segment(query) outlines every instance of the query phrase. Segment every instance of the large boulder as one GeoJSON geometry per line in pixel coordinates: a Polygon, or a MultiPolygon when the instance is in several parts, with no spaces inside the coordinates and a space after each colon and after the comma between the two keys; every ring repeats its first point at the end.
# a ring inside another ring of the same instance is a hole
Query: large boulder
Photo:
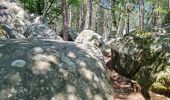
{"type": "Polygon", "coordinates": [[[98,35],[98,34],[91,30],[85,30],[83,31],[79,34],[75,40],[75,42],[89,44],[95,47],[100,47],[102,42],[102,36],[98,35]]]}
{"type": "MultiPolygon", "coordinates": [[[[18,0],[2,0],[0,3],[0,25],[4,25],[9,27],[8,28],[13,30],[17,32],[15,33],[22,34],[23,34],[27,26],[28,25],[30,24],[29,17],[29,16],[24,10],[21,6],[19,2],[16,1],[18,0]]],[[[12,34],[11,32],[10,34],[12,34]]]]}
{"type": "Polygon", "coordinates": [[[30,25],[26,28],[26,29],[24,33],[24,36],[27,38],[45,38],[52,39],[63,40],[59,35],[59,33],[57,33],[52,30],[46,26],[42,24],[32,24],[30,25]]]}
{"type": "Polygon", "coordinates": [[[112,40],[108,40],[108,39],[103,37],[91,30],[85,30],[83,31],[79,34],[78,35],[76,39],[75,38],[75,42],[80,43],[88,44],[96,48],[100,48],[101,52],[102,50],[103,55],[107,55],[106,56],[110,54],[110,41],[112,40]]]}
{"type": "Polygon", "coordinates": [[[43,22],[43,18],[44,17],[40,16],[36,18],[35,17],[35,21],[31,21],[31,15],[30,15],[26,12],[24,10],[20,4],[18,0],[2,0],[4,1],[0,2],[0,25],[2,32],[0,34],[0,38],[44,38],[53,39],[62,40],[62,39],[59,35],[59,34],[53,31],[49,28],[48,29],[47,23],[45,23],[43,22]]]}
{"type": "Polygon", "coordinates": [[[134,31],[125,35],[124,37],[113,40],[111,44],[112,54],[112,60],[114,68],[120,73],[125,76],[138,81],[141,86],[143,91],[148,90],[151,86],[153,91],[163,91],[168,93],[169,92],[170,94],[170,88],[169,90],[170,84],[170,35],[165,33],[152,33],[144,31],[140,30],[142,31],[134,31]]]}
{"type": "Polygon", "coordinates": [[[99,49],[94,48],[88,45],[70,42],[61,42],[52,40],[40,39],[25,39],[23,40],[0,40],[0,99],[3,100],[113,100],[113,92],[111,84],[106,72],[105,65],[102,55],[99,49]]]}

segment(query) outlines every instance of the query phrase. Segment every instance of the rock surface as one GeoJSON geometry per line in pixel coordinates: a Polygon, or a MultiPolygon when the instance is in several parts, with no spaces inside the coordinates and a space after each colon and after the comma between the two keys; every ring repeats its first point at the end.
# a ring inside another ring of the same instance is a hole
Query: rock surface
{"type": "Polygon", "coordinates": [[[53,39],[62,40],[62,39],[59,35],[59,34],[53,31],[43,23],[41,23],[41,20],[37,18],[37,21],[33,22],[31,20],[31,15],[30,15],[26,12],[24,10],[20,4],[17,0],[2,0],[4,1],[0,2],[0,38],[44,38],[53,39]]]}
{"type": "Polygon", "coordinates": [[[152,33],[143,31],[133,32],[128,34],[121,38],[113,40],[111,44],[112,52],[112,60],[114,65],[113,65],[118,72],[125,76],[138,81],[140,85],[141,85],[143,90],[148,90],[151,86],[153,91],[157,90],[162,91],[169,93],[170,82],[169,79],[170,73],[169,75],[170,69],[170,35],[165,33],[152,33]]]}
{"type": "Polygon", "coordinates": [[[26,29],[24,33],[24,36],[27,38],[43,38],[52,39],[63,40],[59,35],[59,34],[55,32],[46,26],[42,24],[33,24],[29,25],[26,29]]]}
{"type": "Polygon", "coordinates": [[[105,64],[100,50],[99,50],[88,45],[70,42],[61,42],[52,40],[40,39],[25,39],[21,40],[0,40],[0,94],[1,100],[9,100],[7,99],[16,100],[113,100],[113,92],[111,84],[104,67],[105,64]]]}
{"type": "Polygon", "coordinates": [[[8,30],[4,29],[4,30],[9,32],[9,29],[14,31],[18,34],[22,34],[25,30],[27,26],[28,25],[30,24],[29,17],[29,16],[24,10],[18,2],[14,0],[13,1],[3,0],[0,3],[0,25],[4,25],[9,28],[8,30]]]}
{"type": "Polygon", "coordinates": [[[80,43],[88,44],[92,46],[100,49],[104,56],[105,54],[106,56],[110,54],[110,41],[109,41],[105,38],[104,38],[98,34],[91,30],[85,30],[83,31],[79,34],[78,35],[76,39],[75,38],[75,42],[80,43]]]}

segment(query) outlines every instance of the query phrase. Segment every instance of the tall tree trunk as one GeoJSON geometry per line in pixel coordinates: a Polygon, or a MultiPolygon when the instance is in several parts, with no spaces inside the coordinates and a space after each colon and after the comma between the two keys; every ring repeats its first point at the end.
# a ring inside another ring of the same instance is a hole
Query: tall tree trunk
{"type": "Polygon", "coordinates": [[[130,2],[129,1],[126,5],[127,9],[127,28],[126,33],[129,33],[130,29],[130,15],[132,11],[132,6],[130,2]]]}
{"type": "Polygon", "coordinates": [[[126,33],[129,33],[130,29],[130,13],[128,13],[127,18],[127,29],[126,33]]]}
{"type": "Polygon", "coordinates": [[[154,12],[154,9],[158,7],[159,7],[159,5],[157,1],[154,5],[153,3],[153,15],[152,22],[153,26],[154,26],[158,25],[159,15],[159,13],[158,12],[154,12]]]}
{"type": "Polygon", "coordinates": [[[76,31],[79,32],[79,27],[80,25],[79,21],[81,16],[80,15],[80,5],[76,11],[76,17],[77,15],[76,20],[76,31]]]}
{"type": "Polygon", "coordinates": [[[67,9],[66,0],[61,0],[62,8],[63,24],[63,39],[66,41],[68,41],[69,36],[68,31],[68,20],[67,9]]]}
{"type": "Polygon", "coordinates": [[[170,0],[168,0],[168,11],[170,11],[170,0]]]}
{"type": "Polygon", "coordinates": [[[72,14],[73,10],[72,12],[73,8],[72,4],[70,4],[69,9],[69,26],[70,28],[72,24],[72,20],[73,12],[72,14]]]}
{"type": "MultiPolygon", "coordinates": [[[[113,22],[113,27],[115,27],[118,31],[118,25],[116,21],[115,9],[111,9],[113,10],[112,11],[113,18],[112,16],[113,22]]],[[[113,8],[116,6],[116,0],[112,0],[112,7],[113,8]]]]}
{"type": "Polygon", "coordinates": [[[85,13],[84,4],[84,0],[81,0],[80,4],[81,6],[79,12],[80,10],[79,15],[80,13],[79,23],[79,27],[78,32],[81,32],[83,30],[85,22],[85,16],[84,11],[85,13]]]}
{"type": "Polygon", "coordinates": [[[145,23],[144,21],[145,17],[145,13],[144,6],[145,0],[140,0],[139,3],[139,10],[140,8],[139,17],[139,25],[141,29],[144,29],[145,23]]]}
{"type": "MultiPolygon", "coordinates": [[[[104,8],[103,8],[99,6],[98,9],[97,14],[98,12],[97,17],[98,20],[97,21],[97,33],[102,36],[104,35],[104,8]]],[[[101,3],[102,5],[102,2],[101,3]]]]}
{"type": "Polygon", "coordinates": [[[87,0],[87,10],[85,22],[85,26],[84,29],[91,29],[92,19],[92,0],[87,0]]]}

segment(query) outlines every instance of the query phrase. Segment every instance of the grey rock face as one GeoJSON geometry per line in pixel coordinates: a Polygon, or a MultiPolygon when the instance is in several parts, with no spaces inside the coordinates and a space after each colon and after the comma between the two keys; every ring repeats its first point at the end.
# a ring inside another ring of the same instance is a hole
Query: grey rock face
{"type": "Polygon", "coordinates": [[[6,1],[2,0],[4,1],[0,2],[0,24],[7,25],[12,29],[16,31],[18,33],[22,34],[24,31],[27,25],[31,23],[30,22],[27,18],[28,16],[26,15],[28,15],[22,8],[18,2],[10,1],[6,1]]]}
{"type": "Polygon", "coordinates": [[[104,38],[93,31],[91,30],[85,30],[83,31],[79,34],[75,40],[75,42],[81,43],[88,44],[94,47],[99,48],[100,48],[101,52],[102,50],[103,55],[107,55],[106,56],[110,54],[111,50],[110,52],[110,44],[111,40],[109,40],[105,38],[104,38]]]}
{"type": "Polygon", "coordinates": [[[27,38],[42,38],[55,39],[62,40],[62,38],[58,35],[59,34],[55,32],[46,26],[42,24],[31,24],[31,26],[30,24],[24,33],[24,36],[27,38]]]}
{"type": "Polygon", "coordinates": [[[168,34],[161,34],[153,33],[142,31],[136,33],[135,32],[127,34],[127,35],[122,38],[116,39],[111,43],[111,47],[113,52],[112,60],[116,70],[127,77],[131,78],[138,81],[141,86],[145,89],[150,89],[148,88],[153,87],[155,91],[156,90],[167,92],[169,91],[168,88],[169,87],[167,84],[170,84],[169,78],[170,74],[169,73],[170,67],[169,63],[170,59],[169,53],[170,55],[170,35],[168,34]],[[166,83],[161,83],[161,81],[165,81],[166,79],[166,83]]]}
{"type": "Polygon", "coordinates": [[[0,26],[2,26],[3,32],[4,30],[7,34],[4,36],[1,37],[5,38],[3,37],[10,38],[42,38],[55,39],[62,40],[62,38],[57,33],[53,31],[49,28],[43,23],[37,23],[40,21],[41,22],[40,18],[39,20],[37,18],[37,22],[31,22],[31,19],[28,13],[27,14],[21,6],[20,3],[15,0],[2,0],[4,1],[0,2],[0,26]]]}
{"type": "Polygon", "coordinates": [[[96,47],[100,47],[100,46],[102,42],[102,37],[93,31],[91,30],[85,30],[81,32],[75,40],[75,42],[87,44],[89,44],[96,47]]]}
{"type": "Polygon", "coordinates": [[[27,39],[21,40],[0,40],[0,94],[1,100],[9,100],[7,99],[16,100],[113,100],[113,93],[111,85],[104,66],[105,64],[103,58],[99,55],[102,55],[99,50],[88,45],[69,42],[62,42],[51,40],[41,39],[27,39]]]}

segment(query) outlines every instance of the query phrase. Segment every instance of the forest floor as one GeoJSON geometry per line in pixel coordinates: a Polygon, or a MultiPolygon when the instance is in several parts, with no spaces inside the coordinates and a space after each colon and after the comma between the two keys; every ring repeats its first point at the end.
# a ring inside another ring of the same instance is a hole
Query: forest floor
{"type": "Polygon", "coordinates": [[[109,70],[108,73],[112,83],[112,85],[114,89],[114,95],[113,95],[115,99],[113,100],[170,100],[170,94],[168,97],[163,95],[157,94],[153,92],[149,91],[150,99],[144,98],[144,95],[143,97],[142,93],[135,91],[137,90],[133,89],[138,87],[134,87],[131,82],[130,79],[127,78],[122,76],[115,71],[111,65],[110,63],[108,66],[107,66],[109,70]]]}

